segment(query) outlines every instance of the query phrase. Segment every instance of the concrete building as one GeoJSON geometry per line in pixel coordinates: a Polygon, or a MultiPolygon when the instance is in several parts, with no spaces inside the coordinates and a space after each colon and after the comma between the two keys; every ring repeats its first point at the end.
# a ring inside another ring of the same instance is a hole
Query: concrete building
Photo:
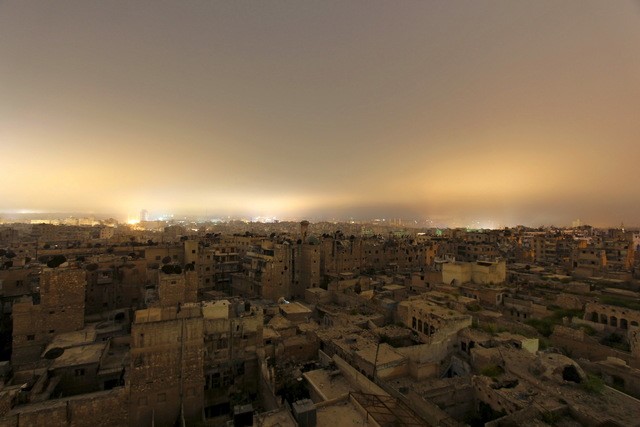
{"type": "Polygon", "coordinates": [[[256,296],[274,301],[282,297],[291,298],[292,294],[293,260],[291,246],[288,242],[278,243],[268,240],[263,240],[260,244],[255,246],[252,251],[248,251],[242,262],[243,273],[232,275],[232,291],[234,295],[247,296],[256,296]]]}
{"type": "Polygon", "coordinates": [[[258,355],[263,343],[263,311],[248,303],[237,300],[219,300],[214,302],[207,302],[202,305],[204,328],[204,414],[207,419],[214,419],[228,416],[233,406],[239,403],[250,403],[256,400],[259,393],[259,366],[258,355]]]}
{"type": "Polygon", "coordinates": [[[142,425],[173,426],[182,419],[189,424],[202,420],[204,401],[203,393],[205,384],[203,368],[204,346],[204,335],[202,311],[199,305],[185,304],[180,307],[154,308],[136,311],[131,333],[131,361],[128,374],[129,410],[130,425],[142,425]]]}
{"type": "Polygon", "coordinates": [[[486,261],[464,262],[451,261],[442,263],[442,282],[446,284],[453,284],[451,283],[462,284],[472,282],[476,284],[500,284],[504,282],[506,278],[506,261],[501,260],[495,261],[486,261]]]}
{"type": "Polygon", "coordinates": [[[158,299],[158,307],[174,307],[186,303],[193,303],[197,302],[197,294],[198,290],[197,283],[197,274],[193,271],[188,270],[178,273],[166,273],[162,271],[158,271],[158,283],[157,287],[158,299]]]}
{"type": "Polygon", "coordinates": [[[76,269],[60,269],[45,269],[42,274],[39,297],[39,302],[30,297],[25,297],[15,302],[13,306],[13,342],[12,365],[16,367],[27,366],[38,361],[45,346],[49,344],[55,334],[78,330],[84,328],[84,318],[86,275],[84,270],[76,269]]]}

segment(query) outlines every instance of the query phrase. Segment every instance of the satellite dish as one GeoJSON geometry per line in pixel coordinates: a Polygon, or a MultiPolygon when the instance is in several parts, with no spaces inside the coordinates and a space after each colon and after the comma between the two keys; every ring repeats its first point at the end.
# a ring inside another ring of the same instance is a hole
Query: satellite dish
{"type": "Polygon", "coordinates": [[[58,358],[65,352],[64,348],[58,347],[54,347],[49,350],[44,354],[44,358],[49,360],[53,360],[58,358]]]}

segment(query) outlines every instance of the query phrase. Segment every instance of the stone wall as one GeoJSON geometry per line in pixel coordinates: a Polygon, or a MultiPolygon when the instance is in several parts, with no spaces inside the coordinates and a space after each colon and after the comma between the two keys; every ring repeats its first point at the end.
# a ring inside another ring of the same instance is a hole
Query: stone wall
{"type": "Polygon", "coordinates": [[[84,328],[86,274],[84,270],[76,269],[61,270],[57,269],[45,269],[42,274],[40,292],[43,320],[43,326],[46,326],[47,332],[53,330],[57,333],[74,331],[84,328]]]}
{"type": "Polygon", "coordinates": [[[84,328],[84,304],[86,281],[85,271],[78,269],[45,269],[42,275],[40,293],[40,303],[36,305],[30,297],[25,297],[13,303],[13,343],[12,364],[15,368],[37,363],[44,348],[56,334],[78,330],[84,328]]]}
{"type": "Polygon", "coordinates": [[[623,360],[631,366],[636,368],[640,367],[640,360],[629,353],[620,351],[601,344],[594,338],[587,335],[581,330],[574,329],[564,326],[556,325],[553,334],[549,337],[553,346],[563,350],[573,358],[585,358],[593,361],[604,360],[610,357],[615,357],[623,360]]]}
{"type": "Polygon", "coordinates": [[[153,417],[157,426],[172,425],[178,418],[182,406],[188,423],[202,419],[204,380],[203,366],[204,344],[203,320],[198,310],[185,307],[185,311],[169,310],[143,310],[136,312],[136,321],[132,326],[131,364],[129,369],[130,411],[132,423],[138,425],[149,425],[153,417]],[[160,318],[150,316],[162,313],[160,318]],[[148,321],[144,315],[149,312],[148,321]]]}
{"type": "Polygon", "coordinates": [[[11,411],[0,419],[0,427],[11,427],[26,426],[41,427],[57,426],[80,427],[114,427],[128,425],[129,421],[126,400],[126,390],[122,388],[116,388],[111,390],[75,396],[67,399],[58,399],[20,407],[11,411]]]}

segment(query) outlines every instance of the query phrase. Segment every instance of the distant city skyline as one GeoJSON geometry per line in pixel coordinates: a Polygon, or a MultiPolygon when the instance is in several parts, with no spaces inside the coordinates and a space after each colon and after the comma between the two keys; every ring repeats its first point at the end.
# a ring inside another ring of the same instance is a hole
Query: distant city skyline
{"type": "MultiPolygon", "coordinates": [[[[621,222],[616,224],[597,224],[577,218],[567,223],[550,223],[546,224],[522,223],[507,224],[496,221],[491,218],[478,218],[416,217],[390,216],[368,217],[341,217],[337,216],[327,217],[312,215],[299,217],[295,216],[282,217],[274,216],[229,215],[173,213],[166,211],[160,211],[156,212],[143,209],[147,213],[146,221],[164,221],[169,223],[192,222],[219,222],[244,221],[268,223],[279,222],[298,222],[304,220],[309,220],[313,223],[331,222],[342,223],[379,223],[383,225],[418,228],[458,228],[481,229],[498,229],[522,226],[534,228],[543,227],[575,228],[582,226],[590,226],[600,228],[611,228],[640,229],[639,225],[621,222]]],[[[114,219],[120,223],[136,224],[142,221],[141,212],[123,215],[101,212],[51,212],[19,211],[8,212],[0,212],[0,222],[23,221],[54,220],[63,222],[72,219],[86,219],[93,218],[98,221],[114,219]]]]}
{"type": "Polygon", "coordinates": [[[476,220],[505,225],[570,225],[577,219],[595,226],[639,225],[640,199],[640,141],[640,8],[637,2],[564,1],[326,2],[104,2],[85,0],[56,4],[44,2],[4,2],[0,3],[0,150],[3,181],[0,185],[0,212],[107,212],[118,218],[139,217],[141,210],[189,215],[343,219],[402,218],[465,222],[476,220]]]}

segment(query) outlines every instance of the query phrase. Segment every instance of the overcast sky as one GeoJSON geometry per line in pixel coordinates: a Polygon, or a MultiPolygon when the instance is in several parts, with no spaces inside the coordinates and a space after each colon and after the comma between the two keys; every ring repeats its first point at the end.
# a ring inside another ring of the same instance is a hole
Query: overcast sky
{"type": "Polygon", "coordinates": [[[640,5],[630,1],[248,1],[79,1],[1,1],[0,11],[0,212],[21,210],[107,212],[125,216],[145,208],[152,212],[329,217],[409,217],[491,221],[496,224],[568,224],[576,218],[595,225],[640,224],[640,5]]]}

